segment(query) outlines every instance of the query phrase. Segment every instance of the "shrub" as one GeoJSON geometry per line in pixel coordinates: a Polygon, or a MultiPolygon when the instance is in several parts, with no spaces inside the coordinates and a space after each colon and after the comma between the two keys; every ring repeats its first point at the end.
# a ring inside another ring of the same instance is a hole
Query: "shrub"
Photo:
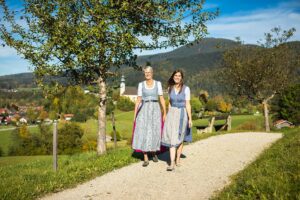
{"type": "Polygon", "coordinates": [[[27,125],[22,125],[16,129],[12,132],[12,140],[14,141],[12,145],[9,148],[8,154],[11,156],[22,155],[34,155],[32,151],[34,149],[32,146],[33,144],[31,140],[31,135],[28,129],[27,130],[27,125]]]}
{"type": "Polygon", "coordinates": [[[280,96],[278,101],[274,107],[273,107],[276,112],[276,118],[281,119],[285,119],[299,126],[300,122],[300,83],[289,88],[280,96]]]}
{"type": "Polygon", "coordinates": [[[197,113],[201,111],[202,106],[201,101],[197,98],[193,97],[193,99],[192,97],[190,102],[191,104],[191,108],[193,113],[197,113]]]}
{"type": "Polygon", "coordinates": [[[85,141],[82,146],[82,150],[85,151],[96,151],[97,147],[97,141],[95,140],[87,140],[89,141],[85,141]]]}
{"type": "Polygon", "coordinates": [[[106,115],[109,115],[114,111],[115,107],[114,103],[113,103],[112,99],[110,99],[107,101],[106,108],[106,115]]]}
{"type": "Polygon", "coordinates": [[[51,130],[51,126],[50,125],[40,124],[39,126],[40,136],[42,153],[43,154],[49,155],[52,154],[53,148],[53,134],[51,130]]]}
{"type": "Polygon", "coordinates": [[[134,110],[135,104],[127,97],[120,97],[119,101],[117,103],[117,108],[122,111],[130,111],[134,110]]]}
{"type": "Polygon", "coordinates": [[[80,111],[76,113],[72,119],[72,121],[81,122],[86,122],[86,121],[88,117],[86,114],[86,113],[80,111]]]}
{"type": "Polygon", "coordinates": [[[1,147],[0,148],[0,157],[3,156],[3,151],[1,147]]]}
{"type": "Polygon", "coordinates": [[[216,111],[218,106],[217,103],[218,102],[216,102],[212,99],[208,100],[208,101],[205,107],[206,107],[206,110],[211,111],[216,111]]]}
{"type": "Polygon", "coordinates": [[[192,113],[192,120],[197,120],[198,118],[198,114],[194,113],[192,113]]]}
{"type": "Polygon", "coordinates": [[[58,131],[58,153],[61,154],[72,154],[80,152],[82,148],[82,141],[81,139],[84,133],[81,127],[77,124],[73,122],[69,122],[64,124],[63,125],[58,131]]]}
{"type": "Polygon", "coordinates": [[[250,120],[252,121],[248,121],[239,125],[236,129],[239,130],[252,131],[256,131],[263,130],[263,125],[262,123],[257,121],[258,120],[250,120]]]}

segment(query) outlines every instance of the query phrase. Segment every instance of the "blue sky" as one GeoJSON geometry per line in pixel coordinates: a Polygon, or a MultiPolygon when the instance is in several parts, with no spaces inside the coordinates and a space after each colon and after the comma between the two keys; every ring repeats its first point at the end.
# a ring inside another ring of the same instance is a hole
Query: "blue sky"
{"type": "MultiPolygon", "coordinates": [[[[291,40],[300,40],[300,1],[294,0],[289,0],[285,1],[281,0],[253,0],[249,1],[241,0],[206,0],[205,9],[214,9],[218,7],[221,12],[217,19],[207,24],[209,33],[208,37],[233,39],[238,36],[246,43],[256,44],[258,39],[263,38],[263,34],[270,31],[274,26],[279,26],[283,29],[288,29],[292,27],[295,27],[297,31],[291,40]]],[[[6,47],[4,48],[0,47],[0,75],[14,74],[15,73],[30,72],[30,65],[16,53],[13,49],[6,47]]],[[[159,50],[138,52],[135,52],[139,55],[153,54],[172,50],[172,48],[159,50]]],[[[12,7],[20,7],[19,1],[15,0],[7,0],[12,7]]]]}

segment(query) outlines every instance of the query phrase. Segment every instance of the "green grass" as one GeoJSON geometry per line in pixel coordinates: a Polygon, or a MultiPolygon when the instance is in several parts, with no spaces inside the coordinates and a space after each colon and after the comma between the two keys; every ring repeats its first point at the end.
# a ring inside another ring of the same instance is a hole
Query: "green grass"
{"type": "MultiPolygon", "coordinates": [[[[133,111],[127,112],[123,112],[117,111],[115,115],[115,122],[116,130],[121,134],[122,138],[126,139],[131,137],[132,133],[134,112],[133,111]]],[[[81,127],[82,127],[84,131],[84,135],[83,139],[94,140],[97,138],[97,120],[95,119],[90,119],[85,123],[81,123],[81,127]]],[[[112,131],[112,122],[110,116],[108,116],[106,126],[107,124],[106,131],[109,135],[112,131]]]]}
{"type": "Polygon", "coordinates": [[[11,136],[12,130],[9,130],[5,131],[1,131],[0,134],[0,146],[5,156],[7,154],[9,146],[12,144],[12,140],[10,136],[11,136]]]}
{"type": "Polygon", "coordinates": [[[27,163],[39,161],[44,160],[49,160],[51,156],[12,156],[10,157],[1,157],[0,160],[0,168],[3,167],[14,165],[23,164],[27,164],[27,163]]]}
{"type": "MultiPolygon", "coordinates": [[[[261,125],[263,121],[263,116],[247,115],[232,115],[232,130],[234,131],[238,130],[239,126],[246,123],[254,123],[258,125],[260,129],[261,128],[263,127],[261,125]]],[[[208,119],[197,119],[199,120],[195,120],[193,123],[194,126],[207,126],[209,122],[208,119]]],[[[225,120],[216,120],[215,123],[215,125],[225,124],[225,120]]]]}
{"type": "Polygon", "coordinates": [[[295,128],[293,129],[288,129],[284,130],[284,137],[278,141],[263,153],[256,161],[251,164],[244,170],[232,177],[232,183],[212,199],[217,200],[226,199],[230,200],[251,199],[270,199],[274,200],[279,199],[300,199],[300,128],[295,128]]]}
{"type": "Polygon", "coordinates": [[[71,156],[59,156],[59,164],[58,162],[59,169],[57,173],[54,172],[52,168],[52,163],[51,156],[46,156],[20,157],[0,158],[0,164],[0,199],[7,200],[35,199],[49,192],[56,192],[66,188],[74,186],[80,183],[101,175],[118,168],[139,161],[131,156],[132,150],[128,147],[127,147],[109,151],[106,155],[98,156],[94,152],[80,154],[71,156]],[[24,160],[20,162],[20,158],[24,160]]]}
{"type": "MultiPolygon", "coordinates": [[[[3,131],[0,131],[0,148],[2,148],[4,155],[7,155],[8,151],[10,146],[13,142],[11,137],[12,133],[14,130],[7,130],[3,131]]],[[[35,127],[28,127],[28,128],[30,132],[30,133],[35,134],[39,133],[39,131],[38,127],[34,126],[35,127]]]]}
{"type": "Polygon", "coordinates": [[[15,128],[13,127],[15,126],[10,125],[0,125],[0,130],[3,129],[15,128]]]}

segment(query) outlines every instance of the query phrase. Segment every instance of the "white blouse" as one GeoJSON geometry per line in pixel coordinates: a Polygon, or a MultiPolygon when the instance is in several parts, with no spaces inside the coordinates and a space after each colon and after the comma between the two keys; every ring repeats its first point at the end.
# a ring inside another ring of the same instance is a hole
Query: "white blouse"
{"type": "Polygon", "coordinates": [[[145,84],[145,88],[148,89],[153,89],[155,86],[157,82],[158,91],[158,95],[160,96],[164,95],[163,94],[162,86],[160,81],[154,81],[152,88],[148,88],[146,82],[147,81],[142,81],[144,82],[140,82],[138,86],[138,96],[142,96],[142,86],[143,88],[142,84],[144,83],[145,84]]]}

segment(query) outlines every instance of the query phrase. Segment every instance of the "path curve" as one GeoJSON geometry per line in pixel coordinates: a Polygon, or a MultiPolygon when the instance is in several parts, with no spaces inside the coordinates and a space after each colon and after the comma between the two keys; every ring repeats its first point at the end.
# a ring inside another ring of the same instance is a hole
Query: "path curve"
{"type": "Polygon", "coordinates": [[[182,166],[176,168],[174,172],[166,172],[166,164],[167,154],[161,155],[158,164],[151,161],[149,166],[145,168],[141,167],[141,162],[133,164],[111,172],[80,185],[74,188],[65,190],[58,193],[48,195],[42,200],[66,200],[64,199],[81,200],[99,199],[103,200],[126,199],[138,200],[141,199],[145,200],[160,199],[173,200],[192,199],[208,199],[216,191],[221,189],[230,182],[230,176],[241,170],[248,164],[254,160],[263,150],[282,137],[282,135],[277,133],[248,132],[244,133],[239,133],[219,135],[203,140],[185,146],[183,152],[186,158],[182,159],[182,166]]]}

